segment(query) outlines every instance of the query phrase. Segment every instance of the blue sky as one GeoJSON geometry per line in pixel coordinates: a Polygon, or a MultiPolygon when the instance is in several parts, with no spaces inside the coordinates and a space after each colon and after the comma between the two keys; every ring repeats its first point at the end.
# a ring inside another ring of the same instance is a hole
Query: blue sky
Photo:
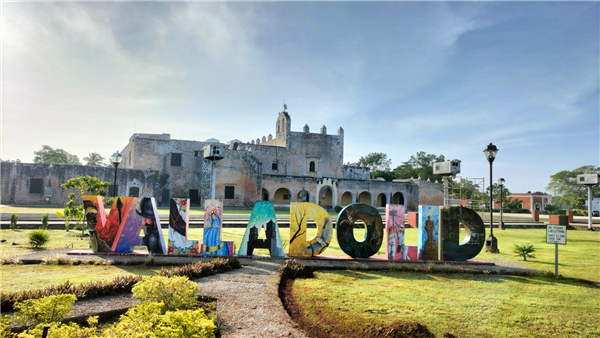
{"type": "Polygon", "coordinates": [[[395,168],[419,150],[462,160],[462,177],[489,179],[489,165],[482,151],[491,141],[500,149],[494,165],[494,181],[503,176],[511,192],[544,191],[551,174],[585,165],[600,165],[599,2],[303,2],[163,3],[159,2],[33,3],[2,2],[2,144],[0,158],[33,162],[33,153],[45,144],[83,157],[94,151],[106,157],[125,146],[133,133],[169,133],[173,139],[204,140],[210,138],[249,141],[275,132],[275,120],[285,101],[292,119],[292,130],[299,131],[307,123],[315,133],[324,124],[333,135],[341,125],[345,130],[345,162],[354,162],[370,152],[386,152],[395,168]]]}

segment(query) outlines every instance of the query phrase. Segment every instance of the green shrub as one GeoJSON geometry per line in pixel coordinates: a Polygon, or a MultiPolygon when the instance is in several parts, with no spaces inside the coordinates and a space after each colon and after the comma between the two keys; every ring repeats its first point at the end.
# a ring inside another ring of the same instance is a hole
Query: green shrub
{"type": "Polygon", "coordinates": [[[101,336],[108,337],[142,337],[139,333],[144,333],[143,337],[149,336],[158,338],[177,337],[198,337],[213,338],[216,334],[217,328],[214,322],[208,318],[202,309],[193,310],[167,311],[165,314],[164,304],[160,302],[150,302],[141,304],[129,310],[122,316],[117,324],[104,330],[101,336]]]}
{"type": "Polygon", "coordinates": [[[515,243],[514,252],[516,256],[520,256],[524,258],[524,262],[528,258],[535,258],[535,255],[532,253],[536,251],[536,248],[534,248],[533,244],[529,243],[525,243],[520,245],[515,243]]]}
{"type": "Polygon", "coordinates": [[[43,247],[50,239],[50,236],[47,230],[43,229],[37,229],[39,230],[34,230],[30,232],[29,231],[28,237],[30,246],[35,249],[43,247]]]}
{"type": "Polygon", "coordinates": [[[293,279],[298,278],[310,278],[314,277],[314,272],[312,268],[308,267],[303,263],[295,259],[291,259],[284,262],[279,270],[283,278],[293,279]]]}
{"type": "Polygon", "coordinates": [[[48,225],[49,215],[47,212],[46,214],[42,215],[41,222],[42,220],[42,227],[41,225],[40,229],[48,229],[48,225]]]}
{"type": "Polygon", "coordinates": [[[517,209],[510,212],[514,213],[527,214],[531,214],[531,211],[527,209],[517,209]]]}
{"type": "Polygon", "coordinates": [[[15,311],[15,321],[25,324],[33,325],[42,324],[48,324],[54,322],[59,322],[66,318],[70,312],[74,302],[77,300],[76,296],[72,294],[64,294],[60,295],[55,295],[37,299],[27,300],[14,304],[15,311]]]}
{"type": "Polygon", "coordinates": [[[19,216],[16,214],[11,214],[10,219],[10,229],[14,230],[15,229],[19,219],[19,216]]]}
{"type": "Polygon", "coordinates": [[[9,329],[10,325],[12,324],[11,317],[10,315],[1,315],[0,318],[0,337],[9,337],[13,334],[12,333],[9,329]]]}
{"type": "Polygon", "coordinates": [[[164,276],[145,277],[132,288],[133,296],[146,302],[163,302],[165,311],[180,309],[190,309],[197,305],[197,300],[196,293],[198,290],[198,285],[187,277],[183,276],[166,277],[164,276]]]}
{"type": "Polygon", "coordinates": [[[337,204],[334,208],[335,212],[340,213],[343,208],[342,206],[338,205],[337,204]]]}
{"type": "Polygon", "coordinates": [[[575,209],[573,214],[576,216],[588,216],[588,210],[582,209],[575,209]]]}

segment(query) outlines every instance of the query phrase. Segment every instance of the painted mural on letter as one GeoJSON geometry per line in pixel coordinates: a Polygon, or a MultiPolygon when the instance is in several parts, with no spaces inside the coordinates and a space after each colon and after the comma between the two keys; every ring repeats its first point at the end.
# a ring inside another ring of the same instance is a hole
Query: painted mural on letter
{"type": "Polygon", "coordinates": [[[442,209],[441,227],[442,251],[442,259],[446,261],[465,261],[478,255],[485,243],[485,227],[481,218],[478,213],[471,209],[463,207],[451,207],[442,209]],[[465,239],[460,243],[459,232],[461,223],[465,225],[465,239]]]}
{"type": "Polygon", "coordinates": [[[271,257],[285,257],[283,249],[277,220],[272,202],[266,201],[257,201],[255,204],[242,240],[238,255],[244,256],[253,254],[254,249],[268,249],[271,257]],[[265,231],[266,239],[258,238],[261,228],[265,231]]]}
{"type": "Polygon", "coordinates": [[[289,251],[288,255],[292,257],[312,257],[321,254],[329,245],[331,241],[333,230],[332,222],[328,212],[322,207],[313,203],[304,202],[302,203],[293,202],[290,206],[290,234],[289,251]],[[308,218],[314,220],[317,227],[317,235],[313,238],[307,241],[307,222],[308,218]]]}
{"type": "Polygon", "coordinates": [[[126,253],[133,252],[131,247],[143,245],[148,247],[150,253],[165,253],[166,249],[159,219],[155,216],[157,212],[156,204],[152,198],[116,197],[107,217],[104,208],[102,196],[82,196],[88,229],[90,233],[90,243],[93,252],[103,252],[126,253]],[[139,234],[144,228],[144,235],[141,239],[139,234]]]}
{"type": "Polygon", "coordinates": [[[390,260],[408,260],[408,246],[405,245],[405,205],[386,204],[386,239],[385,243],[387,243],[386,248],[386,256],[390,260]]]}
{"type": "Polygon", "coordinates": [[[347,254],[354,258],[367,258],[376,254],[380,249],[384,239],[384,228],[382,220],[378,210],[370,205],[362,204],[352,204],[347,206],[339,213],[337,221],[337,237],[340,248],[347,254]],[[366,233],[364,239],[357,241],[354,235],[354,223],[360,220],[363,221],[366,227],[366,233]]]}
{"type": "Polygon", "coordinates": [[[202,252],[205,255],[231,255],[229,245],[221,240],[222,220],[222,213],[223,209],[221,200],[206,200],[204,212],[204,230],[202,252]]]}
{"type": "Polygon", "coordinates": [[[434,206],[420,205],[419,208],[418,244],[419,259],[424,260],[439,260],[439,206],[434,206]]]}
{"type": "Polygon", "coordinates": [[[189,199],[172,198],[170,201],[169,226],[168,235],[168,254],[199,254],[199,240],[188,240],[189,218],[189,199]]]}

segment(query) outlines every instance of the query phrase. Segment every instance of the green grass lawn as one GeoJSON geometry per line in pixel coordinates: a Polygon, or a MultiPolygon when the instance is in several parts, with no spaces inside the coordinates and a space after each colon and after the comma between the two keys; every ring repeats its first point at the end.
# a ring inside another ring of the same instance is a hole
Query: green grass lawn
{"type": "Polygon", "coordinates": [[[40,264],[24,265],[10,265],[1,265],[1,273],[2,277],[1,288],[2,292],[16,292],[30,290],[42,289],[52,285],[61,284],[68,281],[74,284],[85,283],[92,281],[107,281],[118,277],[130,275],[151,275],[159,272],[162,267],[130,266],[100,265],[44,265],[40,264]]]}
{"type": "Polygon", "coordinates": [[[311,319],[336,333],[338,337],[359,337],[362,329],[372,325],[416,321],[427,326],[431,332],[440,337],[445,333],[450,333],[458,337],[533,337],[600,336],[599,315],[600,287],[576,281],[557,280],[553,278],[439,273],[433,274],[391,271],[378,272],[362,271],[317,271],[315,279],[297,279],[294,285],[294,291],[298,301],[311,319]]]}

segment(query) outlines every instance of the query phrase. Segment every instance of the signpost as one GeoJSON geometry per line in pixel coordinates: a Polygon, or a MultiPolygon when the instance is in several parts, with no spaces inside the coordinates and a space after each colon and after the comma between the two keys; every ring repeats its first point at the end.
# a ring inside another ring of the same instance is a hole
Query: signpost
{"type": "Polygon", "coordinates": [[[548,244],[555,244],[555,277],[558,278],[558,244],[566,245],[566,226],[562,225],[556,225],[548,224],[546,234],[546,240],[548,244]]]}

